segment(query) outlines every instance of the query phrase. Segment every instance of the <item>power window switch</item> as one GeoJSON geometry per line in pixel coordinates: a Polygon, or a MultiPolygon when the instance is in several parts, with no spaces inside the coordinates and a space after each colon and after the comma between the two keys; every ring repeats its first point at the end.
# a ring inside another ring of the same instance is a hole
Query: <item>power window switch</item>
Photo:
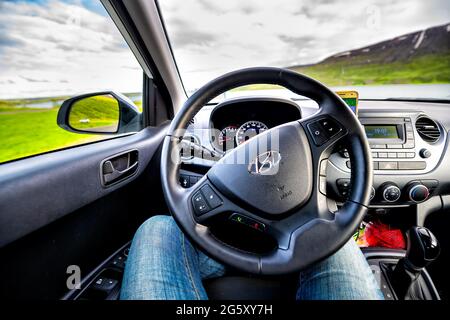
{"type": "Polygon", "coordinates": [[[118,281],[113,279],[102,277],[98,277],[93,284],[93,288],[100,290],[109,292],[110,291],[118,284],[118,281]]]}

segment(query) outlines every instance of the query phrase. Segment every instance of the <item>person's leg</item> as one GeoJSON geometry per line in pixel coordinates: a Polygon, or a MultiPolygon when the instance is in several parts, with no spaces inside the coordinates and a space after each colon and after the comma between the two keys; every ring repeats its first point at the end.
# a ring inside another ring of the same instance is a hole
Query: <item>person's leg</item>
{"type": "Polygon", "coordinates": [[[218,277],[224,274],[226,268],[193,247],[183,233],[178,227],[172,217],[166,216],[155,216],[146,221],[138,230],[135,235],[129,252],[122,284],[121,299],[132,300],[148,299],[152,300],[165,299],[184,300],[207,299],[207,295],[202,284],[202,279],[218,277]]]}
{"type": "Polygon", "coordinates": [[[300,284],[297,294],[297,300],[383,300],[383,295],[369,266],[361,251],[352,238],[349,242],[333,255],[302,272],[300,276],[300,284]]]}

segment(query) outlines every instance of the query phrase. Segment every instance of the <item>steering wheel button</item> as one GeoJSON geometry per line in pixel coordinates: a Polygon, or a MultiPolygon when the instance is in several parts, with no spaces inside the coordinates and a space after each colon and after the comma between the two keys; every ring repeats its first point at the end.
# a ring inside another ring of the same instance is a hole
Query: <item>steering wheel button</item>
{"type": "Polygon", "coordinates": [[[317,123],[310,123],[309,125],[308,123],[308,128],[313,138],[315,144],[319,146],[325,143],[327,140],[328,139],[326,134],[322,127],[317,123]]]}
{"type": "Polygon", "coordinates": [[[320,125],[323,129],[326,135],[330,138],[339,132],[341,129],[338,124],[334,121],[330,119],[322,119],[318,121],[320,125]]]}
{"type": "Polygon", "coordinates": [[[248,227],[259,231],[264,232],[266,228],[265,224],[262,223],[255,220],[239,214],[235,213],[236,214],[231,215],[229,219],[237,223],[244,225],[248,227]]]}
{"type": "Polygon", "coordinates": [[[205,200],[205,199],[202,193],[200,192],[198,192],[193,196],[192,201],[195,213],[196,212],[197,215],[200,215],[210,211],[210,208],[205,200]]]}
{"type": "Polygon", "coordinates": [[[206,185],[201,188],[201,193],[203,194],[204,198],[208,205],[209,205],[210,209],[214,209],[222,205],[222,200],[212,189],[209,185],[206,185]]]}

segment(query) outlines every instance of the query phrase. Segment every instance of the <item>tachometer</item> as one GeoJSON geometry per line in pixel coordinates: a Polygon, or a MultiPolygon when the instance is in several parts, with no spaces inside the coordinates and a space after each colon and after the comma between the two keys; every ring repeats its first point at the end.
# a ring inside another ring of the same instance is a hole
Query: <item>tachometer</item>
{"type": "Polygon", "coordinates": [[[268,128],[264,123],[257,121],[250,121],[245,123],[237,130],[236,137],[236,142],[238,146],[253,137],[269,129],[268,128]]]}
{"type": "Polygon", "coordinates": [[[236,147],[235,143],[235,139],[237,128],[236,126],[227,126],[220,132],[217,143],[221,150],[225,152],[236,147]]]}

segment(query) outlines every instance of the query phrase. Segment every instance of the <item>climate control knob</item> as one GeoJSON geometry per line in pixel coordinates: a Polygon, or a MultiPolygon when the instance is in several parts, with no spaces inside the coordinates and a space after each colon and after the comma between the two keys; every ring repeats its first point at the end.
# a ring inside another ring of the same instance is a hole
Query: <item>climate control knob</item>
{"type": "Polygon", "coordinates": [[[399,200],[401,196],[401,192],[398,186],[392,182],[388,182],[383,185],[381,189],[382,191],[382,195],[383,199],[387,202],[395,202],[399,200]]]}
{"type": "Polygon", "coordinates": [[[420,183],[414,183],[408,187],[408,194],[409,200],[410,200],[417,203],[422,202],[428,199],[430,193],[428,188],[424,185],[420,183]]]}

